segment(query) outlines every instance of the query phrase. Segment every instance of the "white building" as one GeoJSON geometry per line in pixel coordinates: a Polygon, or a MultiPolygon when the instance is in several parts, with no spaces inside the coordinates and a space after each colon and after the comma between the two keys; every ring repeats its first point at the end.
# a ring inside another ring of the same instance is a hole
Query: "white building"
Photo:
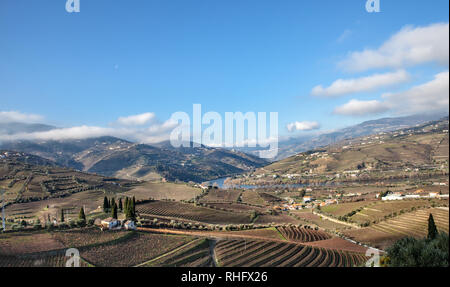
{"type": "Polygon", "coordinates": [[[108,218],[101,221],[101,223],[102,227],[106,228],[111,229],[118,227],[120,224],[120,222],[118,220],[111,217],[108,218]]]}
{"type": "Polygon", "coordinates": [[[128,220],[123,224],[125,225],[123,225],[126,230],[136,230],[136,226],[134,222],[135,221],[128,220]]]}
{"type": "Polygon", "coordinates": [[[404,197],[403,197],[399,195],[398,195],[390,194],[392,195],[388,195],[384,197],[382,197],[383,202],[384,201],[399,200],[403,200],[404,197]]]}

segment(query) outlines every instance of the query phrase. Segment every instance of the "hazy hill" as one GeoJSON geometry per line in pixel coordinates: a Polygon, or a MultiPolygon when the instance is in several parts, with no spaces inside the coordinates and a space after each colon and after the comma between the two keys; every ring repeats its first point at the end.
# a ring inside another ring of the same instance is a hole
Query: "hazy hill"
{"type": "Polygon", "coordinates": [[[80,172],[67,168],[58,166],[52,161],[33,155],[20,152],[0,150],[0,189],[6,190],[5,197],[6,203],[16,203],[43,200],[44,199],[65,197],[79,192],[97,190],[102,194],[104,189],[110,192],[120,192],[127,191],[131,183],[130,181],[114,179],[92,174],[80,172]]]}
{"type": "Polygon", "coordinates": [[[179,180],[200,182],[215,178],[248,171],[266,164],[266,161],[255,156],[233,151],[206,147],[190,148],[174,148],[167,142],[155,146],[133,143],[113,137],[102,137],[80,140],[50,141],[19,141],[2,143],[1,147],[5,149],[19,151],[37,155],[55,162],[61,165],[88,172],[92,172],[104,175],[130,179],[156,179],[162,177],[171,181],[179,180]]]}
{"type": "Polygon", "coordinates": [[[341,141],[331,145],[306,152],[300,153],[256,170],[247,180],[247,183],[269,183],[274,181],[289,180],[284,176],[291,175],[291,181],[299,180],[303,178],[333,178],[338,174],[342,177],[357,177],[364,176],[370,178],[385,178],[385,176],[394,176],[421,170],[423,175],[425,170],[432,172],[448,172],[449,158],[449,137],[448,133],[449,125],[448,117],[414,127],[390,132],[382,132],[378,134],[341,141]]]}

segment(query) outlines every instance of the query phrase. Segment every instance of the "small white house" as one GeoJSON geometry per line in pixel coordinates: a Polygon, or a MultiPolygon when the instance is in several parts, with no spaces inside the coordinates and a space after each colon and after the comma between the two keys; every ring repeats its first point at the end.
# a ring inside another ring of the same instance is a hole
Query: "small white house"
{"type": "Polygon", "coordinates": [[[136,226],[134,222],[135,221],[128,220],[124,223],[123,227],[127,230],[136,230],[136,226]]]}
{"type": "Polygon", "coordinates": [[[118,227],[120,224],[120,222],[118,220],[111,217],[108,218],[101,221],[101,223],[102,227],[106,228],[111,229],[118,227]]]}
{"type": "Polygon", "coordinates": [[[311,196],[305,196],[304,198],[303,196],[303,202],[305,203],[313,201],[312,200],[311,196]]]}

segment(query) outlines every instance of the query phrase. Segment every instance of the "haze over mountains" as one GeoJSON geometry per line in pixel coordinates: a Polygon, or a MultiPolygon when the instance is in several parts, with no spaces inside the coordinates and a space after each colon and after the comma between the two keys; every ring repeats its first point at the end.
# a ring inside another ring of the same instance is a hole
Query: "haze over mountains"
{"type": "MultiPolygon", "coordinates": [[[[23,140],[0,143],[0,149],[23,152],[38,156],[52,161],[59,165],[68,167],[83,171],[121,178],[145,180],[159,179],[202,182],[208,180],[249,171],[267,164],[268,162],[253,155],[255,149],[244,148],[237,150],[214,148],[203,146],[195,148],[191,147],[174,148],[168,141],[150,145],[134,143],[120,138],[106,136],[101,137],[73,140],[59,140],[37,141],[23,140]]],[[[386,118],[364,122],[360,124],[322,135],[293,138],[280,142],[278,156],[273,160],[280,160],[301,152],[329,145],[344,140],[384,132],[393,131],[418,125],[441,118],[445,115],[419,115],[395,118],[386,118]]],[[[52,130],[56,127],[42,124],[8,123],[0,123],[0,134],[13,134],[52,130]]]]}
{"type": "MultiPolygon", "coordinates": [[[[314,149],[319,147],[323,147],[346,139],[350,139],[382,132],[388,132],[398,130],[423,124],[430,121],[438,120],[448,115],[448,113],[438,113],[436,114],[426,114],[407,116],[403,117],[383,118],[375,120],[366,121],[359,124],[331,132],[322,134],[317,136],[310,135],[306,136],[294,137],[279,142],[279,148],[277,157],[272,160],[276,161],[284,159],[296,154],[314,149]]],[[[242,151],[254,154],[258,153],[258,149],[243,148],[242,151]]]]}
{"type": "Polygon", "coordinates": [[[170,181],[193,181],[198,182],[251,170],[268,162],[255,156],[223,149],[205,147],[191,148],[174,148],[167,144],[162,144],[155,146],[134,143],[114,137],[100,137],[78,140],[42,141],[22,141],[6,142],[1,145],[2,149],[24,152],[42,157],[51,160],[60,165],[84,171],[122,178],[147,180],[163,178],[170,181]]]}

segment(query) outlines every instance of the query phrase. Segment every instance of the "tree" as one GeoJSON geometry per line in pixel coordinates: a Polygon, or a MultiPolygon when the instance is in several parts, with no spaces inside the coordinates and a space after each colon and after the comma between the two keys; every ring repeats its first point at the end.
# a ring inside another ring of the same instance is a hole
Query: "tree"
{"type": "Polygon", "coordinates": [[[430,213],[428,221],[428,239],[435,239],[438,233],[438,231],[434,221],[433,215],[430,213]]]}
{"type": "Polygon", "coordinates": [[[108,211],[109,207],[109,202],[107,197],[105,195],[103,205],[103,211],[106,213],[108,211]]]}
{"type": "Polygon", "coordinates": [[[61,209],[61,216],[60,221],[63,222],[65,221],[64,214],[64,209],[61,209]]]}
{"type": "Polygon", "coordinates": [[[433,239],[426,238],[418,239],[412,237],[408,237],[401,239],[393,244],[391,247],[386,250],[386,257],[383,259],[387,266],[394,267],[448,267],[449,247],[449,238],[448,234],[441,232],[433,239]]]}
{"type": "Polygon", "coordinates": [[[121,197],[119,200],[119,205],[118,206],[120,211],[122,211],[123,210],[122,199],[121,197]]]}
{"type": "Polygon", "coordinates": [[[124,207],[125,211],[127,211],[129,206],[129,198],[127,197],[126,196],[125,201],[124,207]]]}
{"type": "Polygon", "coordinates": [[[82,206],[79,212],[79,217],[78,215],[79,220],[81,220],[85,222],[86,220],[85,211],[84,213],[84,209],[82,206]]]}
{"type": "Polygon", "coordinates": [[[111,210],[111,217],[115,219],[119,218],[118,217],[117,212],[117,206],[114,200],[111,210]]]}
{"type": "Polygon", "coordinates": [[[136,216],[135,212],[135,208],[134,201],[132,200],[126,200],[125,209],[125,213],[126,219],[128,219],[135,220],[136,216]]]}
{"type": "Polygon", "coordinates": [[[135,196],[133,196],[132,206],[132,210],[133,218],[135,218],[136,212],[135,206],[136,204],[135,196]]]}

